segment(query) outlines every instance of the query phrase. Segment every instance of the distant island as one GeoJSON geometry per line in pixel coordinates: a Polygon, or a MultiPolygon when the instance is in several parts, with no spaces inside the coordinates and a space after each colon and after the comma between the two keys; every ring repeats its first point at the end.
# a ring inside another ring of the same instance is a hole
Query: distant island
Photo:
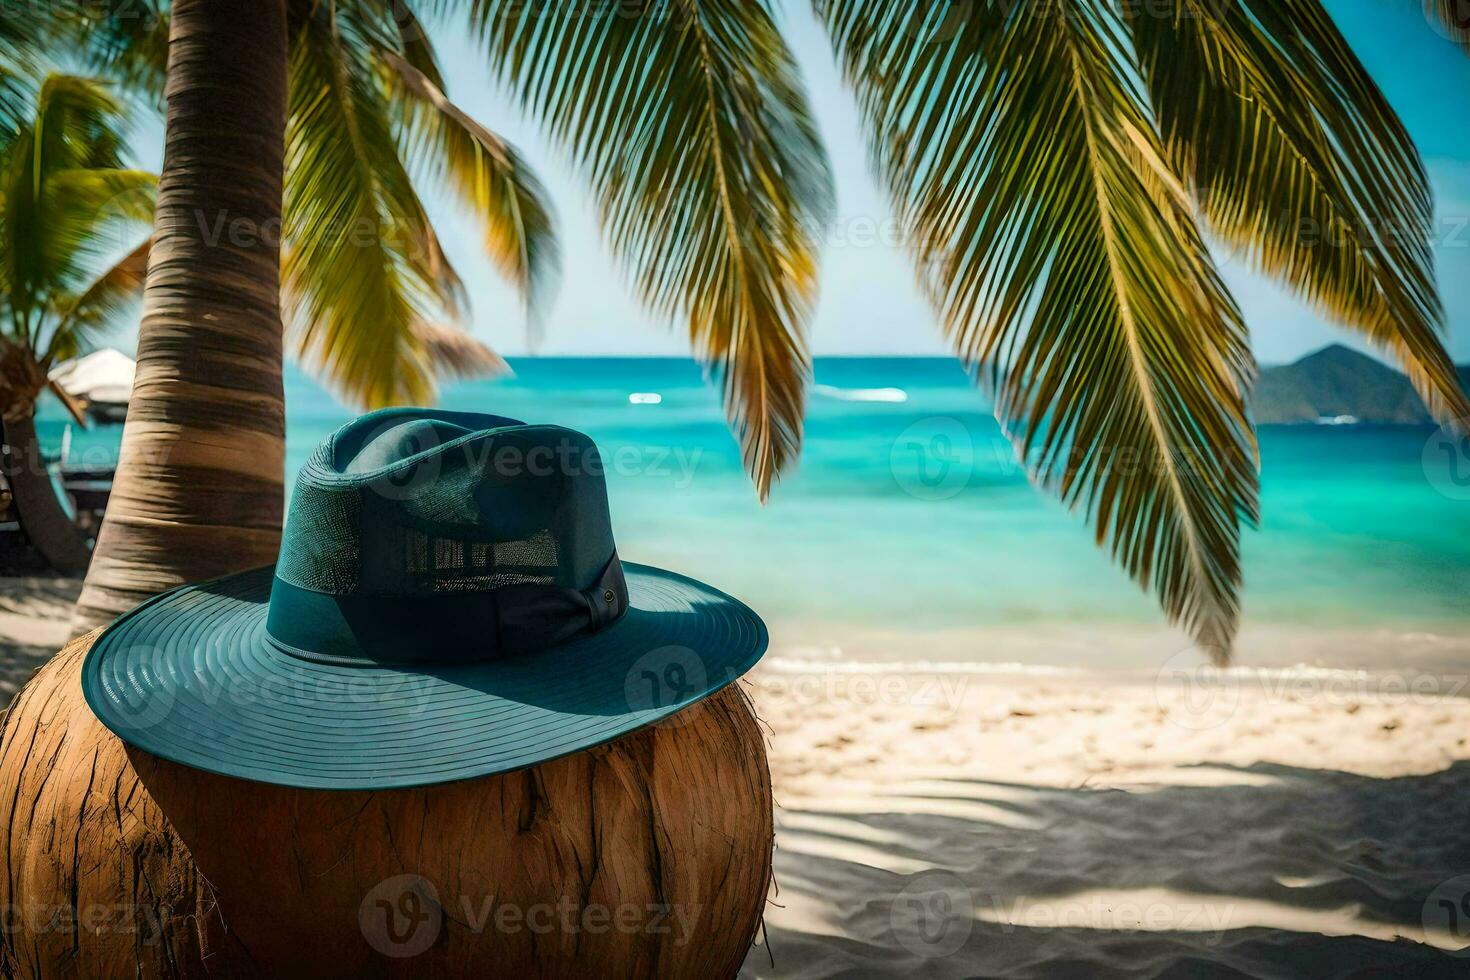
{"type": "MultiPolygon", "coordinates": [[[[1432,418],[1405,375],[1375,359],[1341,345],[1332,345],[1313,353],[1292,364],[1262,368],[1252,398],[1257,424],[1331,423],[1432,424],[1432,418]]],[[[1470,364],[1458,367],[1462,384],[1470,391],[1470,364]]]]}

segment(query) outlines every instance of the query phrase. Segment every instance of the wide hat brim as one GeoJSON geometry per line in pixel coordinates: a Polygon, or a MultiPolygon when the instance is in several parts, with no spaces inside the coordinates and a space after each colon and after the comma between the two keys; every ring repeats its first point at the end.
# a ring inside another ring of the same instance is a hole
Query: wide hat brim
{"type": "Polygon", "coordinates": [[[542,652],[472,663],[357,666],[309,661],[284,652],[268,640],[265,628],[273,568],[269,567],[163,593],[126,614],[105,630],[90,650],[82,669],[83,696],[100,721],[125,742],[174,762],[233,777],[307,789],[371,790],[422,786],[515,771],[596,746],[665,719],[720,690],[750,669],[766,649],[769,635],[759,617],[743,603],[703,583],[666,570],[624,562],[630,608],[615,624],[542,652]]]}

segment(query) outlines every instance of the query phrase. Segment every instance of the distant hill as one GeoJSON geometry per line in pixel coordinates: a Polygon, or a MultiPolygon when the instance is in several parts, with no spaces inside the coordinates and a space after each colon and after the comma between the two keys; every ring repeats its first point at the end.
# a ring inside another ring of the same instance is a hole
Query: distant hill
{"type": "MultiPolygon", "coordinates": [[[[1260,424],[1314,422],[1348,415],[1361,422],[1385,424],[1430,424],[1431,418],[1406,376],[1375,359],[1340,345],[1328,346],[1292,364],[1262,369],[1256,384],[1253,402],[1255,420],[1260,424]]],[[[1470,390],[1470,365],[1459,367],[1461,382],[1470,390]]]]}

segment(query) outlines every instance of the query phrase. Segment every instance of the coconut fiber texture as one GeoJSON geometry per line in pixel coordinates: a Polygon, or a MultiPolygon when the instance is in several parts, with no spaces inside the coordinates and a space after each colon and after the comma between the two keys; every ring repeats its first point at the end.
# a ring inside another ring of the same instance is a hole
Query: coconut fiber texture
{"type": "Polygon", "coordinates": [[[74,641],[32,679],[7,714],[0,743],[0,906],[8,914],[0,940],[0,968],[12,977],[568,977],[732,977],[739,969],[759,926],[770,881],[773,833],[771,788],[762,735],[739,684],[615,742],[513,773],[425,787],[372,792],[306,790],[244,781],[174,764],[122,743],[96,720],[81,696],[79,668],[95,633],[74,641]]]}

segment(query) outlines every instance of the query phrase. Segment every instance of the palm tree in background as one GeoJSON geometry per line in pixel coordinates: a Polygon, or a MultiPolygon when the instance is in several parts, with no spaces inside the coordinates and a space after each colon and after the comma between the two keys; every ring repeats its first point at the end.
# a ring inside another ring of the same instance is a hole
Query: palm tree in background
{"type": "Polygon", "coordinates": [[[362,408],[434,401],[437,378],[494,373],[504,362],[460,329],[468,314],[462,281],[446,257],[410,173],[449,185],[484,230],[484,247],[497,268],[521,290],[533,319],[559,270],[553,220],[542,188],[512,148],[449,101],[428,38],[412,18],[384,3],[280,3],[281,31],[271,26],[273,1],[230,13],[221,3],[201,1],[139,11],[138,4],[77,23],[97,61],[147,94],[168,94],[169,134],[139,350],[139,372],[108,515],[78,608],[79,626],[98,625],[165,587],[273,560],[280,535],[283,475],[282,336],[305,365],[362,408]],[[286,44],[278,91],[274,59],[286,44]]]}
{"type": "Polygon", "coordinates": [[[141,287],[148,254],[147,225],[152,219],[155,175],[123,167],[124,123],[122,107],[105,86],[86,78],[52,74],[33,87],[16,78],[15,92],[35,97],[16,114],[16,126],[0,135],[0,379],[0,412],[9,456],[6,473],[22,525],[39,552],[60,572],[77,575],[87,568],[88,547],[62,508],[42,458],[34,422],[37,398],[47,387],[51,366],[84,352],[141,287]],[[119,258],[110,253],[126,236],[134,241],[119,258]]]}
{"type": "MultiPolygon", "coordinates": [[[[1196,0],[1120,5],[1108,0],[813,0],[862,111],[874,161],[904,228],[920,281],[961,358],[993,393],[997,414],[1037,481],[1089,517],[1099,542],[1218,660],[1227,657],[1239,622],[1240,524],[1257,516],[1257,454],[1246,400],[1254,369],[1244,322],[1205,242],[1208,234],[1398,360],[1441,420],[1470,416],[1440,339],[1443,317],[1433,278],[1429,184],[1413,142],[1317,0],[1196,0]]],[[[730,420],[761,498],[799,451],[810,365],[805,339],[815,299],[819,242],[833,202],[828,166],[771,0],[671,0],[637,3],[425,0],[425,11],[469,26],[498,76],[578,163],[595,194],[608,240],[650,308],[680,323],[721,384],[730,420]]],[[[125,460],[85,600],[94,621],[161,585],[271,561],[279,528],[280,382],[272,250],[215,249],[173,227],[190,210],[270,219],[286,115],[269,98],[284,88],[286,43],[322,20],[322,74],[309,92],[292,87],[292,157],[308,115],[372,137],[337,90],[363,77],[345,69],[343,17],[397,25],[375,50],[393,85],[437,105],[416,19],[390,0],[261,1],[247,15],[208,0],[178,0],[168,58],[169,132],[157,239],[178,241],[150,270],[139,382],[124,453],[166,416],[180,457],[147,473],[125,460]],[[242,293],[259,309],[253,319],[220,320],[242,293]],[[122,564],[144,572],[127,588],[110,585],[122,564]],[[254,481],[236,497],[218,496],[223,480],[254,481]],[[135,522],[151,525],[148,539],[127,536],[135,522]],[[205,362],[176,352],[200,344],[205,362]]],[[[336,185],[351,162],[321,151],[320,182],[336,185]]],[[[321,276],[328,291],[343,273],[304,257],[294,274],[321,276]]]]}

